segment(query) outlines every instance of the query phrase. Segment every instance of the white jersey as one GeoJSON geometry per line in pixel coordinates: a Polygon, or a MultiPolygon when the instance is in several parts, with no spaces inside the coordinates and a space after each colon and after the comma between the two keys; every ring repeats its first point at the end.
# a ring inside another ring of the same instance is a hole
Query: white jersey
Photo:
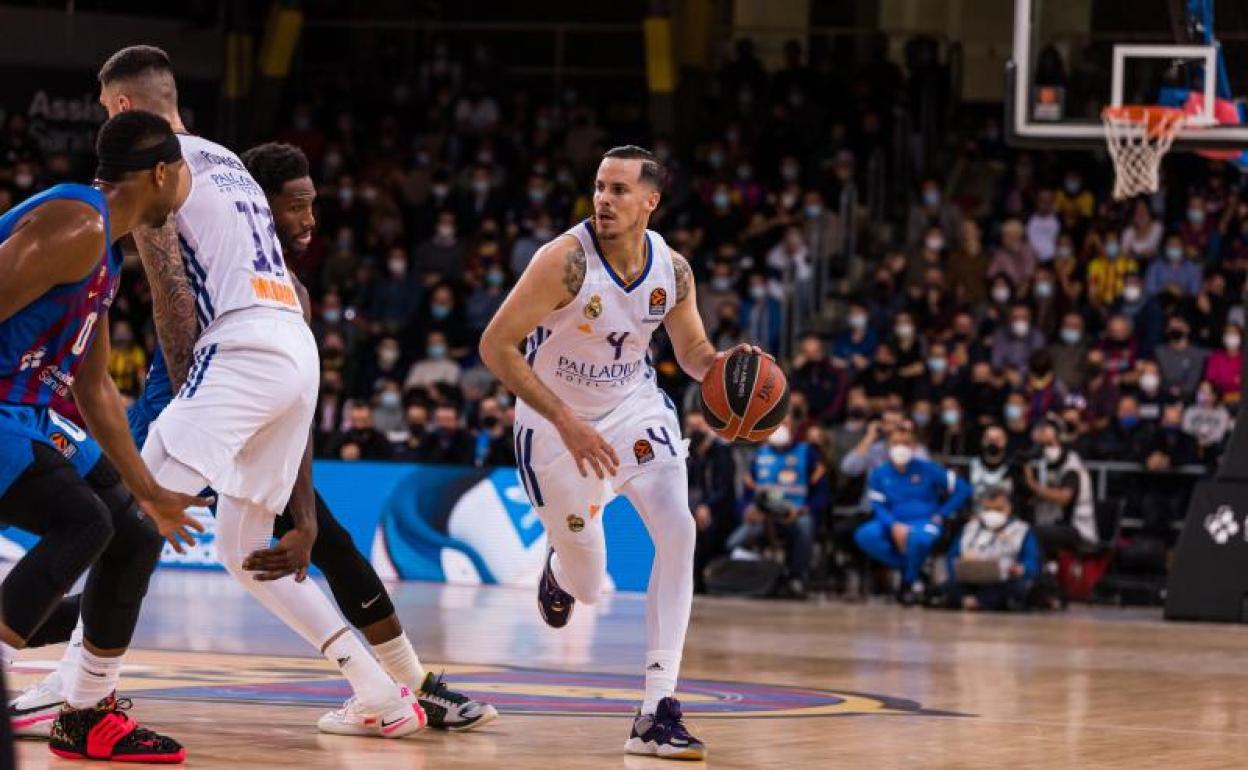
{"type": "Polygon", "coordinates": [[[677,290],[671,251],[657,232],[645,231],[646,260],[640,275],[629,284],[616,274],[602,255],[589,219],[567,231],[578,240],[586,256],[586,270],[580,290],[572,302],[548,315],[526,340],[526,358],[541,382],[583,419],[596,420],[611,412],[642,386],[654,387],[655,374],[648,355],[652,335],[675,305],[677,290]]]}
{"type": "Polygon", "coordinates": [[[231,311],[254,307],[264,307],[299,313],[300,307],[281,252],[272,215],[264,193],[234,152],[200,137],[182,134],[179,138],[183,156],[191,172],[192,187],[187,199],[175,216],[185,269],[196,297],[196,308],[201,330],[207,330],[220,317],[231,311]]]}

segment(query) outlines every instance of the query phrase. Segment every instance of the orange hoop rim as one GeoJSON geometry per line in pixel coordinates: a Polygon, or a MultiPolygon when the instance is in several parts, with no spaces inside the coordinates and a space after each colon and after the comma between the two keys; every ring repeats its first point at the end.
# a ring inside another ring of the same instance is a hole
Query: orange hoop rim
{"type": "Polygon", "coordinates": [[[1120,105],[1105,107],[1102,112],[1103,120],[1109,123],[1141,125],[1145,127],[1149,136],[1154,137],[1177,134],[1184,124],[1187,113],[1182,109],[1157,105],[1120,105]]]}

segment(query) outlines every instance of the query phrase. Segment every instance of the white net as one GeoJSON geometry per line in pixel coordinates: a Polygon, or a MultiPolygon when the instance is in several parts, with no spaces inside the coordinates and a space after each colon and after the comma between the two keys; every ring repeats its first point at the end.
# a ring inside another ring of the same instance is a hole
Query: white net
{"type": "Polygon", "coordinates": [[[1113,195],[1117,201],[1143,194],[1150,194],[1158,190],[1160,163],[1184,122],[1184,114],[1181,110],[1151,107],[1122,107],[1105,109],[1103,119],[1108,149],[1115,168],[1115,183],[1113,195]]]}

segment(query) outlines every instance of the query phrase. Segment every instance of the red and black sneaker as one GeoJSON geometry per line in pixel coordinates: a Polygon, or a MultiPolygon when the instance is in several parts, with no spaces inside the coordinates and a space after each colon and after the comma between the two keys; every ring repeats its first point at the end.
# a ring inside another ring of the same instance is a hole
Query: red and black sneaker
{"type": "Polygon", "coordinates": [[[142,727],[125,713],[133,705],[129,699],[117,699],[111,694],[92,708],[80,709],[64,708],[58,715],[52,727],[49,747],[52,753],[62,758],[144,763],[174,764],[185,761],[186,751],[177,741],[142,727]]]}

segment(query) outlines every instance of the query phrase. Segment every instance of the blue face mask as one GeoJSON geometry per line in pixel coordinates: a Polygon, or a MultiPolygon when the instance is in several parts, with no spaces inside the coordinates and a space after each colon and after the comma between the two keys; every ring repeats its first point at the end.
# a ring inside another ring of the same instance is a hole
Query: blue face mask
{"type": "Polygon", "coordinates": [[[504,279],[502,272],[492,271],[487,273],[485,277],[487,285],[493,287],[497,287],[502,286],[504,279]]]}
{"type": "Polygon", "coordinates": [[[948,363],[946,359],[942,358],[929,358],[927,361],[927,366],[930,371],[934,373],[944,373],[947,369],[948,363]]]}
{"type": "Polygon", "coordinates": [[[436,344],[428,346],[427,353],[428,358],[438,360],[445,358],[447,354],[447,349],[445,345],[436,344]]]}
{"type": "Polygon", "coordinates": [[[1117,257],[1120,253],[1121,248],[1119,243],[1115,241],[1110,241],[1105,244],[1105,249],[1106,255],[1112,258],[1117,257]]]}
{"type": "Polygon", "coordinates": [[[816,203],[814,204],[807,204],[804,209],[807,218],[812,219],[818,218],[822,212],[822,206],[816,203]]]}
{"type": "Polygon", "coordinates": [[[941,198],[941,193],[937,190],[929,189],[924,191],[922,196],[925,205],[929,208],[934,208],[940,204],[941,198]]]}
{"type": "Polygon", "coordinates": [[[1010,404],[1006,406],[1004,411],[1007,421],[1016,421],[1022,418],[1024,414],[1024,408],[1016,404],[1010,404]]]}
{"type": "Polygon", "coordinates": [[[1183,256],[1183,248],[1180,246],[1168,246],[1165,251],[1167,258],[1172,261],[1176,262],[1182,260],[1183,256]]]}
{"type": "Polygon", "coordinates": [[[444,320],[448,318],[451,313],[451,309],[450,306],[442,305],[433,305],[431,308],[431,314],[434,319],[439,320],[444,320]]]}
{"type": "Polygon", "coordinates": [[[959,423],[960,413],[956,410],[944,410],[942,413],[942,422],[948,426],[953,426],[959,423]]]}
{"type": "Polygon", "coordinates": [[[1119,422],[1122,427],[1129,430],[1135,428],[1139,423],[1139,417],[1136,415],[1128,415],[1119,417],[1119,422]]]}

